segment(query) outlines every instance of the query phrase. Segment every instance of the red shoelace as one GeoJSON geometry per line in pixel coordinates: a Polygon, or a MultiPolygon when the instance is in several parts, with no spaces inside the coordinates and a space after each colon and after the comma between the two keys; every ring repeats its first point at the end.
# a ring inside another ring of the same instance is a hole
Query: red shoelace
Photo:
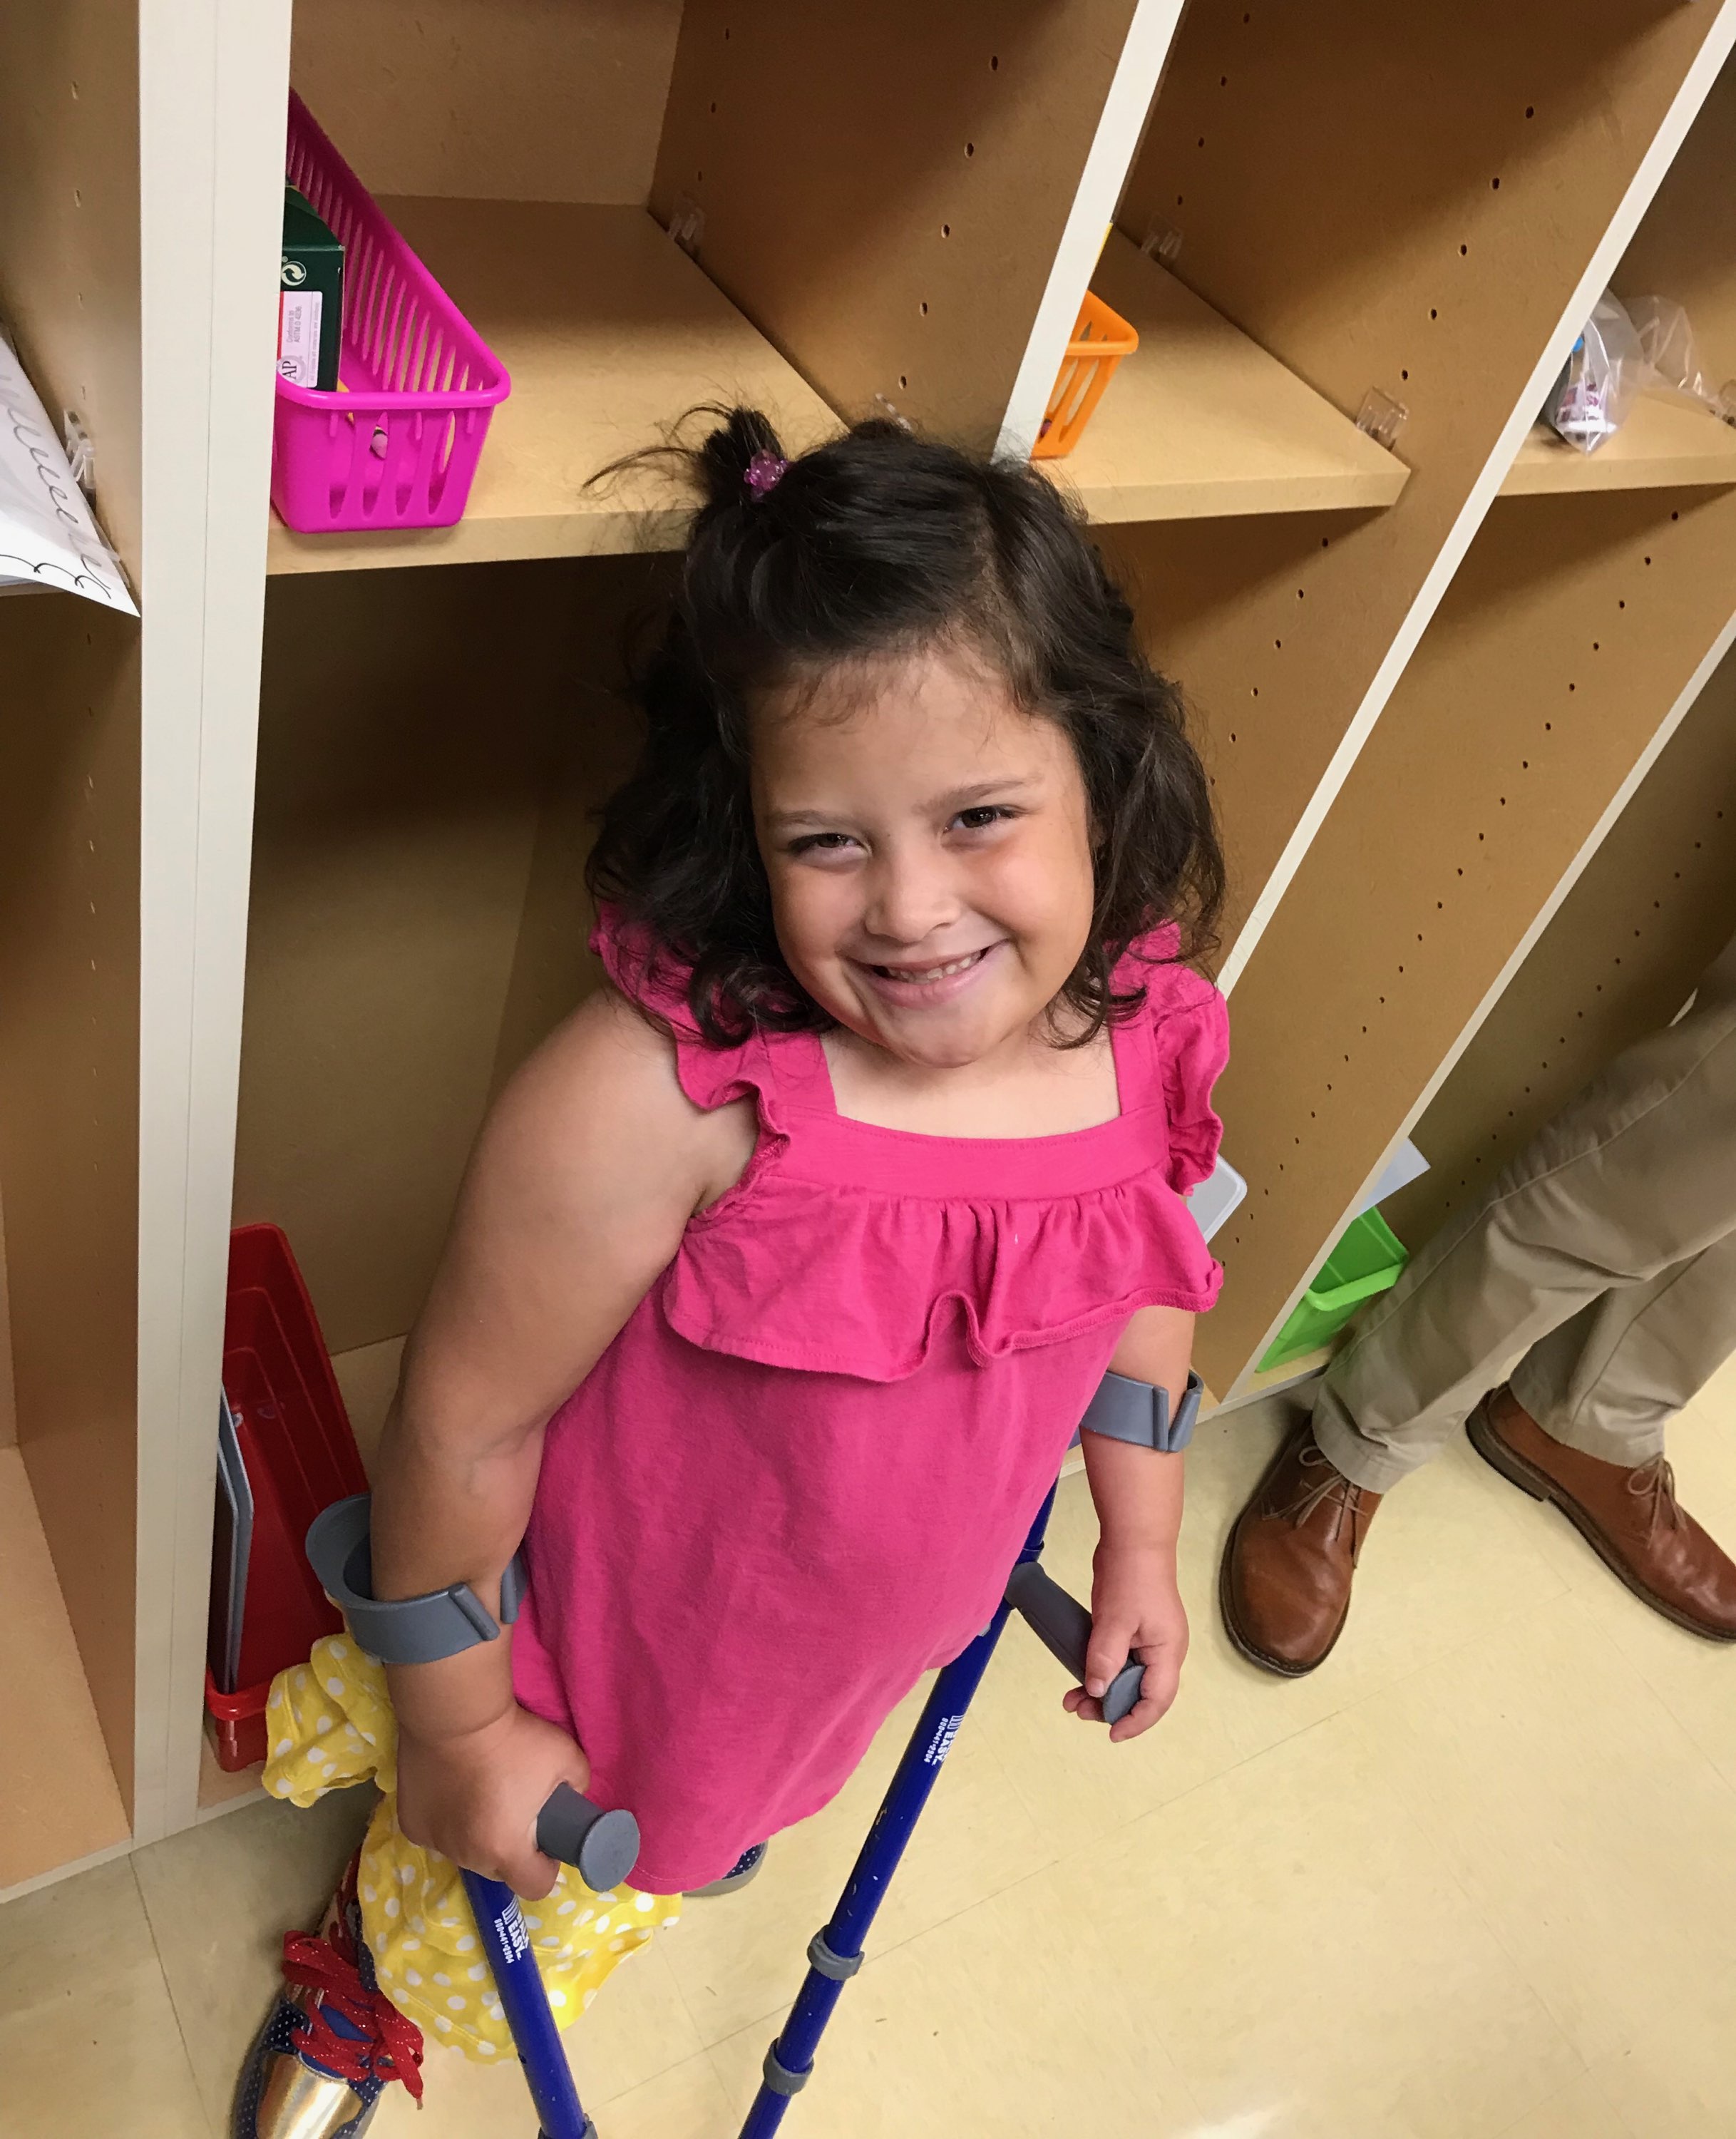
{"type": "Polygon", "coordinates": [[[296,2047],[302,2055],[349,2083],[401,2081],[418,2106],[423,2092],[420,2068],[423,2053],[422,2033],[377,1988],[370,1993],[364,1983],[356,1959],[328,1938],[292,1931],[284,1935],[283,1971],[286,1981],[320,1995],[309,2010],[306,2028],[297,2032],[296,2047]],[[359,2032],[359,2039],[347,2036],[332,2026],[325,2009],[329,2007],[359,2032]]]}

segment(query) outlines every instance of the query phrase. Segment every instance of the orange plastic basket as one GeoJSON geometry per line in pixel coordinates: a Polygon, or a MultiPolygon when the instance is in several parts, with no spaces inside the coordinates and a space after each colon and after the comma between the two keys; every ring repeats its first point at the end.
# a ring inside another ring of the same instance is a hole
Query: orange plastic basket
{"type": "Polygon", "coordinates": [[[1033,451],[1034,458],[1059,458],[1073,448],[1119,362],[1138,348],[1138,332],[1093,292],[1087,291],[1033,451]]]}

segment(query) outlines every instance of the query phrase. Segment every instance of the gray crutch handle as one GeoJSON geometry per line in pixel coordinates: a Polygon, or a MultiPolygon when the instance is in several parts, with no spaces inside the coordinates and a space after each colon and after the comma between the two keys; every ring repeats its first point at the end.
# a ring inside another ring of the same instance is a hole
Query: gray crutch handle
{"type": "MultiPolygon", "coordinates": [[[[1075,1679],[1083,1684],[1093,1622],[1089,1611],[1044,1572],[1039,1563],[1032,1560],[1016,1566],[1006,1588],[1006,1600],[1075,1679]]],[[[1112,1725],[1130,1712],[1140,1697],[1144,1667],[1131,1657],[1112,1679],[1102,1699],[1103,1720],[1112,1725]]]]}
{"type": "Polygon", "coordinates": [[[632,1813],[620,1809],[604,1811],[565,1783],[560,1783],[545,1802],[538,1816],[535,1833],[537,1846],[545,1855],[577,1869],[588,1887],[600,1894],[622,1885],[633,1872],[640,1847],[640,1829],[632,1813]]]}

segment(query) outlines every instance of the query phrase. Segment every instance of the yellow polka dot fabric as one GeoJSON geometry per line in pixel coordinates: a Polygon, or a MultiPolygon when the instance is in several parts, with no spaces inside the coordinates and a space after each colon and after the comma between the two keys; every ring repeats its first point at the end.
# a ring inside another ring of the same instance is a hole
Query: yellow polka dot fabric
{"type": "MultiPolygon", "coordinates": [[[[264,1778],[267,1790],[305,1807],[330,1790],[374,1778],[382,1791],[363,1843],[359,1876],[363,1921],[380,1985],[396,2006],[435,2040],[484,2063],[516,2054],[457,1866],[402,1835],[395,1814],[395,1725],[382,1667],[345,1635],[319,1641],[306,1664],[280,1673],[272,1683],[267,1708],[268,1755],[264,1778]]],[[[564,2026],[586,2008],[615,1965],[679,1918],[681,1897],[622,1890],[598,1894],[566,1867],[548,1898],[521,1905],[556,2023],[564,2026]]]]}

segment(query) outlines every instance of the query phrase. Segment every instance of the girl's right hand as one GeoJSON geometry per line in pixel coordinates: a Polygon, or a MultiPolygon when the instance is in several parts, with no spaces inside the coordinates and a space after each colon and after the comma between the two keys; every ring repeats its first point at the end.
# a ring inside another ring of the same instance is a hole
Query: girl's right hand
{"type": "Polygon", "coordinates": [[[427,1739],[399,1730],[397,1821],[408,1839],[437,1851],[463,1867],[504,1882],[526,1900],[543,1899],[552,1889],[561,1867],[537,1848],[535,1838],[537,1814],[558,1784],[566,1782],[582,1794],[589,1785],[590,1765],[584,1752],[565,1730],[515,1704],[491,1723],[461,1735],[427,1739]]]}

